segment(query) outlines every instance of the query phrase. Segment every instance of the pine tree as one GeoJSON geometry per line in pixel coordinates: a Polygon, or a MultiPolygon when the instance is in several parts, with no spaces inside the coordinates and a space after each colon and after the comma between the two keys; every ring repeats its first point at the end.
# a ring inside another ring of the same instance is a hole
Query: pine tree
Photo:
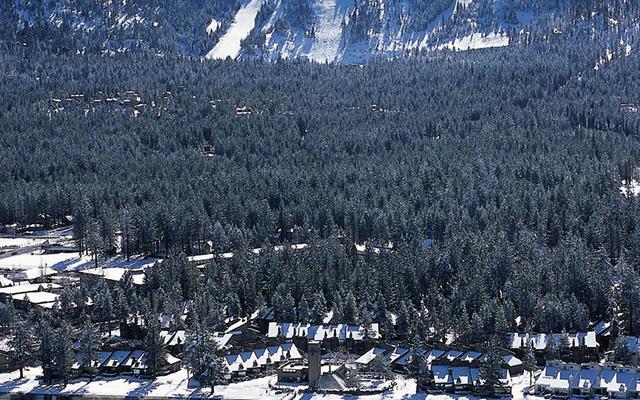
{"type": "Polygon", "coordinates": [[[410,334],[410,318],[408,309],[403,299],[400,303],[398,310],[396,322],[396,330],[398,335],[402,338],[407,338],[410,334]]]}
{"type": "Polygon", "coordinates": [[[354,294],[350,292],[345,296],[344,310],[343,321],[346,323],[359,323],[359,315],[358,308],[354,294]]]}
{"type": "Polygon", "coordinates": [[[164,341],[161,335],[161,328],[158,315],[153,313],[147,314],[146,323],[146,333],[144,339],[144,349],[147,353],[148,369],[149,374],[153,376],[160,372],[165,362],[165,354],[164,341]]]}
{"type": "Polygon", "coordinates": [[[534,351],[532,342],[530,340],[526,347],[523,362],[524,367],[525,371],[529,372],[530,380],[530,385],[534,384],[533,383],[533,374],[537,368],[537,362],[534,351]]]}
{"type": "Polygon", "coordinates": [[[215,354],[218,350],[217,345],[210,333],[203,324],[199,322],[195,322],[193,330],[187,331],[185,346],[185,363],[195,378],[202,381],[205,374],[208,370],[210,362],[209,358],[211,354],[215,354]]]}
{"type": "Polygon", "coordinates": [[[424,389],[428,387],[431,382],[429,368],[427,360],[423,351],[422,344],[418,335],[414,335],[410,345],[409,374],[410,377],[416,379],[417,389],[424,389]]]}
{"type": "Polygon", "coordinates": [[[23,373],[25,368],[34,365],[36,357],[36,352],[37,348],[35,339],[29,327],[25,322],[19,321],[15,327],[15,331],[9,342],[9,346],[12,350],[11,357],[11,363],[20,370],[20,380],[24,377],[23,373]]]}
{"type": "Polygon", "coordinates": [[[322,292],[318,291],[313,295],[313,303],[310,312],[310,322],[314,324],[322,324],[326,313],[327,312],[326,307],[327,302],[322,292]]]}
{"type": "Polygon", "coordinates": [[[490,342],[489,347],[486,353],[486,357],[479,369],[479,377],[482,382],[484,388],[491,396],[495,396],[496,388],[500,387],[501,383],[500,381],[502,374],[501,366],[502,360],[498,351],[499,338],[493,337],[490,342]]]}
{"type": "Polygon", "coordinates": [[[71,369],[75,361],[71,331],[71,327],[67,323],[63,321],[60,327],[56,331],[54,336],[55,340],[53,356],[53,360],[55,368],[55,372],[57,377],[63,380],[65,386],[66,386],[71,375],[71,369]]]}
{"type": "Polygon", "coordinates": [[[298,321],[303,322],[309,322],[310,316],[310,312],[309,305],[307,301],[305,296],[303,295],[298,306],[297,315],[298,313],[298,321]]]}
{"type": "Polygon", "coordinates": [[[225,379],[224,377],[225,365],[224,360],[214,352],[212,353],[208,353],[205,358],[205,368],[202,374],[205,381],[211,388],[211,393],[214,393],[216,385],[223,383],[225,379]]]}
{"type": "Polygon", "coordinates": [[[38,329],[36,330],[39,342],[37,356],[42,366],[44,379],[50,384],[55,374],[55,361],[54,357],[56,338],[54,338],[54,332],[48,319],[44,319],[39,321],[38,329]]]}
{"type": "Polygon", "coordinates": [[[619,336],[616,340],[613,351],[612,358],[613,356],[613,361],[624,365],[628,365],[631,361],[631,357],[628,344],[629,338],[625,336],[619,336]]]}
{"type": "Polygon", "coordinates": [[[79,342],[79,352],[82,354],[85,368],[89,373],[93,373],[92,369],[94,364],[98,363],[101,346],[101,342],[98,333],[89,320],[87,319],[83,325],[80,333],[79,342]]]}
{"type": "Polygon", "coordinates": [[[561,355],[561,349],[559,344],[554,335],[550,334],[546,336],[548,338],[545,351],[546,351],[548,359],[552,360],[556,359],[554,360],[560,359],[561,355]]]}

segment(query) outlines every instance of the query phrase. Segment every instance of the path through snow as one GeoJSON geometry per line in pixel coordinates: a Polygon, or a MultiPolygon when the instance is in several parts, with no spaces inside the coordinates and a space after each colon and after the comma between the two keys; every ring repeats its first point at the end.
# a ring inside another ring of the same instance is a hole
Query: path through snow
{"type": "Polygon", "coordinates": [[[225,59],[228,57],[235,59],[239,54],[241,49],[240,45],[242,40],[246,38],[254,27],[256,17],[265,0],[249,0],[246,4],[241,7],[236,15],[232,24],[220,39],[216,45],[206,56],[206,58],[213,59],[225,59]]]}

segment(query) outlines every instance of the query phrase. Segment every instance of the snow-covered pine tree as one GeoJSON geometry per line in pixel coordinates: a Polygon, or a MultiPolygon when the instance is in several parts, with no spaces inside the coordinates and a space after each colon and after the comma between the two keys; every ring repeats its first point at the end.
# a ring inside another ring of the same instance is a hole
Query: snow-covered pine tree
{"type": "Polygon", "coordinates": [[[54,338],[55,342],[54,345],[53,360],[55,369],[55,373],[58,378],[63,380],[64,385],[66,386],[71,375],[71,368],[75,361],[75,355],[73,349],[73,343],[71,337],[72,337],[70,325],[63,320],[61,326],[55,332],[54,338]]]}
{"type": "Polygon", "coordinates": [[[316,291],[313,297],[313,302],[312,306],[310,310],[310,322],[314,324],[322,324],[326,313],[327,312],[326,307],[327,301],[321,291],[316,291]]]}
{"type": "Polygon", "coordinates": [[[214,339],[207,329],[205,325],[199,322],[196,322],[193,329],[189,330],[186,335],[184,361],[187,366],[195,378],[202,381],[203,375],[207,371],[209,362],[209,356],[216,353],[218,350],[217,345],[214,339]]]}
{"type": "Polygon", "coordinates": [[[91,374],[93,374],[92,366],[98,362],[100,350],[101,350],[101,341],[97,331],[87,318],[81,329],[79,340],[79,350],[82,355],[84,362],[84,369],[91,374]]]}
{"type": "Polygon", "coordinates": [[[165,354],[164,341],[161,335],[161,328],[158,315],[154,313],[149,313],[146,318],[146,332],[144,340],[144,349],[148,355],[148,373],[153,376],[160,372],[165,362],[165,354]]]}
{"type": "Polygon", "coordinates": [[[35,361],[37,348],[34,336],[27,324],[22,321],[16,322],[14,333],[9,342],[9,347],[13,350],[11,354],[11,362],[15,367],[19,369],[20,375],[20,379],[22,379],[24,375],[24,368],[33,365],[35,361]]]}
{"type": "Polygon", "coordinates": [[[427,360],[424,354],[421,341],[418,335],[414,335],[410,345],[409,374],[412,378],[416,379],[417,390],[426,389],[430,383],[430,373],[427,360]]]}
{"type": "Polygon", "coordinates": [[[496,392],[496,388],[500,386],[501,384],[500,380],[502,375],[501,367],[502,359],[498,351],[499,341],[498,337],[493,337],[490,342],[489,347],[486,353],[486,357],[484,361],[480,366],[479,373],[479,377],[485,390],[486,390],[489,395],[494,396],[496,392]]]}
{"type": "Polygon", "coordinates": [[[533,344],[530,339],[525,350],[523,362],[524,368],[529,374],[530,380],[530,384],[532,386],[533,374],[537,368],[537,363],[533,347],[533,344]]]}
{"type": "Polygon", "coordinates": [[[619,336],[616,340],[614,345],[612,357],[613,357],[613,361],[624,365],[628,364],[631,360],[629,348],[628,343],[629,338],[625,336],[619,336]]]}
{"type": "Polygon", "coordinates": [[[214,393],[215,389],[215,386],[220,384],[224,382],[225,363],[223,359],[215,351],[206,355],[205,360],[205,364],[203,373],[202,373],[204,381],[209,385],[211,389],[211,393],[214,393]]]}
{"type": "Polygon", "coordinates": [[[308,322],[310,317],[310,312],[309,305],[306,299],[305,295],[303,295],[299,303],[297,311],[298,317],[298,321],[303,322],[308,322]]]}

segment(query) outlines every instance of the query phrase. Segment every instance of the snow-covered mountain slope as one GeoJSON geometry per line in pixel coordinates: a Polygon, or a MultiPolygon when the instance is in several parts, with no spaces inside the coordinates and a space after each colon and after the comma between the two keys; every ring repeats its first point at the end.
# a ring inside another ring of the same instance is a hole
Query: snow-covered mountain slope
{"type": "Polygon", "coordinates": [[[582,36],[604,43],[612,38],[626,43],[640,36],[640,2],[633,0],[295,0],[218,0],[214,2],[195,0],[179,0],[168,2],[153,0],[90,2],[83,0],[8,0],[0,3],[0,42],[46,44],[65,51],[94,51],[103,52],[148,51],[158,54],[170,53],[214,59],[306,59],[318,62],[349,63],[362,63],[374,57],[397,57],[440,49],[460,51],[524,43],[547,42],[559,38],[582,36]]]}
{"type": "Polygon", "coordinates": [[[254,29],[256,17],[265,0],[248,0],[239,10],[236,15],[234,21],[211,51],[207,53],[206,58],[215,59],[224,59],[228,57],[235,59],[240,52],[242,40],[246,39],[250,32],[254,29]]]}

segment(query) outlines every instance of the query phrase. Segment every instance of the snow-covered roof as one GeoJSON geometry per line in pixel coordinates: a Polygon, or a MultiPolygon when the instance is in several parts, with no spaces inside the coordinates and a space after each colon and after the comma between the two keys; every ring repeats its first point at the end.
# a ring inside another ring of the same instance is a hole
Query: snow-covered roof
{"type": "Polygon", "coordinates": [[[233,332],[229,333],[215,332],[213,338],[219,348],[225,348],[229,343],[233,336],[237,334],[233,332]]]}
{"type": "Polygon", "coordinates": [[[3,276],[0,276],[0,287],[2,287],[13,286],[14,282],[11,280],[3,276]]]}
{"type": "Polygon", "coordinates": [[[48,290],[60,289],[62,286],[58,284],[52,283],[43,283],[39,284],[28,284],[12,286],[0,288],[0,294],[7,295],[11,295],[48,290]]]}
{"type": "Polygon", "coordinates": [[[471,373],[471,368],[464,366],[456,366],[451,368],[451,377],[454,384],[459,385],[475,385],[474,377],[471,373]]]}
{"type": "Polygon", "coordinates": [[[126,271],[131,272],[132,282],[136,285],[140,285],[144,284],[145,274],[141,269],[134,269],[119,267],[108,267],[110,268],[98,267],[100,268],[95,268],[85,269],[78,272],[89,275],[97,276],[109,281],[117,282],[121,281],[126,271]]]}
{"type": "Polygon", "coordinates": [[[235,372],[255,368],[261,368],[275,363],[279,363],[285,361],[302,359],[302,355],[294,343],[285,343],[283,345],[257,349],[250,351],[225,356],[226,365],[230,372],[235,372]]]}
{"type": "Polygon", "coordinates": [[[518,358],[512,355],[504,355],[502,358],[505,363],[510,367],[513,367],[518,366],[523,364],[521,360],[518,358]]]}
{"type": "MultiPolygon", "coordinates": [[[[305,337],[309,340],[321,341],[325,339],[337,338],[341,340],[351,339],[357,341],[363,340],[365,331],[362,326],[349,324],[325,325],[313,325],[306,323],[284,323],[270,322],[268,326],[267,338],[284,338],[291,339],[295,337],[305,337]]],[[[375,339],[380,338],[379,327],[377,323],[372,323],[368,333],[370,338],[375,339]]]]}
{"type": "MultiPolygon", "coordinates": [[[[558,333],[553,334],[535,333],[537,334],[519,333],[510,333],[508,342],[511,349],[519,349],[527,346],[530,340],[534,349],[542,351],[546,349],[549,341],[553,338],[559,345],[561,342],[562,334],[558,333]]],[[[596,339],[596,331],[589,331],[587,332],[578,332],[566,333],[567,336],[569,347],[575,348],[583,345],[589,348],[598,348],[599,345],[596,339]]]]}
{"type": "Polygon", "coordinates": [[[123,366],[132,367],[135,362],[143,357],[145,353],[143,350],[135,350],[131,352],[127,358],[122,364],[123,366]]]}
{"type": "Polygon", "coordinates": [[[33,292],[17,294],[12,296],[12,299],[16,300],[27,301],[33,304],[37,304],[55,302],[58,300],[59,296],[60,295],[48,292],[40,291],[38,292],[33,292]]]}
{"type": "Polygon", "coordinates": [[[129,351],[114,351],[105,362],[102,366],[116,368],[120,366],[129,356],[132,353],[129,351]]]}
{"type": "Polygon", "coordinates": [[[57,274],[59,272],[49,267],[44,267],[42,268],[32,268],[17,272],[12,276],[12,281],[25,281],[32,280],[43,277],[57,274]]]}
{"type": "Polygon", "coordinates": [[[386,353],[387,351],[386,349],[382,348],[373,347],[368,351],[357,359],[355,361],[356,363],[364,365],[368,365],[370,363],[377,357],[386,353]]]}
{"type": "Polygon", "coordinates": [[[452,377],[450,373],[450,367],[446,365],[433,365],[431,369],[434,379],[435,384],[442,384],[453,383],[452,377]]]}
{"type": "Polygon", "coordinates": [[[186,339],[186,335],[184,330],[180,330],[175,332],[175,333],[167,344],[169,346],[176,346],[184,344],[186,339]]]}

